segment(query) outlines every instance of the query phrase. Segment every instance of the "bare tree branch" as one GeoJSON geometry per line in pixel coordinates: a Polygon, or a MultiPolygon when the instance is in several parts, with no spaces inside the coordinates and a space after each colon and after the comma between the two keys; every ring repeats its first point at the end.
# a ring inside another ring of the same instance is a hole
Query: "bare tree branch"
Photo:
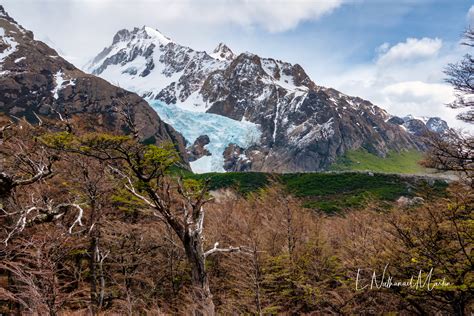
{"type": "Polygon", "coordinates": [[[25,228],[25,227],[34,223],[37,224],[51,221],[56,220],[63,216],[69,208],[75,208],[78,212],[74,221],[69,228],[68,231],[71,235],[73,229],[76,225],[83,226],[82,220],[84,211],[80,205],[75,203],[62,203],[57,205],[53,207],[52,204],[53,201],[50,200],[45,207],[32,206],[19,213],[21,214],[15,225],[9,233],[4,242],[6,246],[12,237],[15,233],[21,233],[25,228]],[[36,215],[29,215],[36,211],[36,215]]]}
{"type": "Polygon", "coordinates": [[[241,247],[235,247],[219,248],[219,242],[214,243],[214,247],[204,253],[204,257],[206,258],[211,255],[215,253],[227,253],[242,252],[247,253],[248,251],[245,247],[239,246],[241,247]]]}

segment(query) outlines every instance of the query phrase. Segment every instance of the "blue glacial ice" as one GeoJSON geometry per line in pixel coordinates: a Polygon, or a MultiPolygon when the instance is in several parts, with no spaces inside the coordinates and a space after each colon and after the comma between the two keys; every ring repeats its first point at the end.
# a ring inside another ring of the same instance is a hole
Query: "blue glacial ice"
{"type": "Polygon", "coordinates": [[[217,172],[225,172],[223,167],[224,161],[223,153],[228,144],[234,143],[241,147],[246,148],[253,144],[258,143],[260,139],[261,133],[258,125],[247,121],[238,121],[219,115],[202,112],[195,112],[182,109],[175,105],[169,104],[154,100],[149,100],[150,104],[163,121],[171,125],[184,136],[188,143],[187,147],[194,142],[200,135],[208,135],[210,139],[210,143],[204,147],[213,155],[203,157],[195,161],[190,163],[192,169],[194,173],[217,172]]]}

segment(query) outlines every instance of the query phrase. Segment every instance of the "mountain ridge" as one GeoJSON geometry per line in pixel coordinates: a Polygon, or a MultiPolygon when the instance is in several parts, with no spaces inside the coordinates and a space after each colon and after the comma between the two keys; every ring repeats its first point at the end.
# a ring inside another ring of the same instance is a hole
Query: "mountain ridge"
{"type": "MultiPolygon", "coordinates": [[[[224,44],[220,43],[212,53],[197,51],[172,41],[153,41],[148,27],[127,31],[128,37],[119,36],[120,30],[115,36],[111,46],[104,48],[109,54],[99,54],[87,70],[110,81],[114,80],[123,87],[131,90],[150,100],[155,100],[179,107],[184,110],[217,114],[239,121],[248,121],[258,125],[261,131],[261,137],[258,143],[246,148],[238,148],[239,155],[232,154],[232,150],[224,150],[233,157],[225,157],[227,166],[234,166],[227,171],[257,171],[286,172],[313,171],[325,169],[348,150],[363,148],[382,157],[392,150],[423,150],[426,146],[419,136],[408,132],[406,127],[389,121],[391,117],[386,111],[366,100],[344,94],[334,89],[317,85],[299,64],[291,64],[271,58],[264,58],[248,52],[235,54],[224,44]]],[[[188,144],[193,144],[196,139],[188,139],[188,144]]]]}

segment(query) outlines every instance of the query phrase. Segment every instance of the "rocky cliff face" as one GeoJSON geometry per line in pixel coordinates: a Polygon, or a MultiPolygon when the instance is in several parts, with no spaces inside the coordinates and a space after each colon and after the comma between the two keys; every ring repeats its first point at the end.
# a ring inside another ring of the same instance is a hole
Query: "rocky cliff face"
{"type": "Polygon", "coordinates": [[[348,150],[362,148],[383,157],[389,150],[424,149],[423,142],[414,134],[407,132],[406,127],[388,120],[392,117],[387,112],[366,100],[346,95],[336,90],[316,85],[300,65],[262,57],[249,53],[236,54],[222,42],[212,53],[200,52],[178,44],[157,31],[147,27],[119,31],[111,44],[88,65],[88,71],[118,83],[122,86],[148,98],[175,105],[186,110],[217,114],[239,121],[249,121],[259,125],[261,132],[261,138],[248,148],[233,147],[225,151],[226,170],[247,170],[280,172],[321,170],[328,166],[348,150]]]}
{"type": "Polygon", "coordinates": [[[140,129],[141,138],[150,143],[157,143],[163,141],[172,141],[185,159],[184,138],[172,128],[162,121],[151,107],[139,95],[114,86],[102,79],[85,73],[78,69],[58,55],[56,51],[39,41],[35,40],[32,32],[26,30],[7,14],[0,5],[0,111],[11,117],[24,117],[31,122],[38,122],[42,116],[59,119],[67,116],[76,121],[85,129],[106,131],[114,133],[130,133],[121,115],[117,111],[129,111],[136,125],[140,129]]]}

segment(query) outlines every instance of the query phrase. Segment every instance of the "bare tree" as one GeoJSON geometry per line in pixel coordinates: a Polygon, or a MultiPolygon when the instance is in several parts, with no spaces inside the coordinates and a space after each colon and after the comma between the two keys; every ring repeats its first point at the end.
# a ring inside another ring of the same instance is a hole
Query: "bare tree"
{"type": "Polygon", "coordinates": [[[75,220],[73,221],[68,230],[71,234],[76,225],[82,226],[82,219],[84,211],[80,205],[75,203],[62,203],[54,205],[52,200],[43,201],[39,201],[33,198],[32,201],[33,205],[13,213],[6,213],[10,216],[17,215],[18,217],[15,225],[10,230],[4,241],[6,245],[14,234],[22,232],[27,226],[53,221],[54,220],[65,216],[66,212],[71,209],[75,209],[77,213],[75,220]]]}
{"type": "MultiPolygon", "coordinates": [[[[449,64],[444,73],[449,77],[445,80],[452,85],[456,92],[456,100],[449,105],[453,108],[460,108],[468,110],[458,115],[458,118],[469,123],[474,123],[474,57],[469,53],[464,56],[462,60],[457,63],[449,64]]],[[[474,29],[470,28],[465,32],[463,45],[470,47],[474,47],[474,29]]]]}
{"type": "Polygon", "coordinates": [[[9,311],[9,313],[21,314],[36,315],[58,315],[63,305],[74,302],[80,295],[83,289],[75,289],[70,285],[74,282],[68,276],[67,267],[64,263],[71,249],[71,236],[54,234],[54,230],[46,228],[40,232],[25,239],[19,238],[16,243],[2,252],[2,259],[0,263],[0,270],[8,273],[9,277],[8,287],[0,288],[0,296],[7,297],[10,302],[14,302],[16,306],[9,311]]]}
{"type": "MultiPolygon", "coordinates": [[[[473,188],[474,166],[474,139],[471,134],[460,131],[450,130],[441,135],[432,134],[427,138],[430,150],[424,162],[425,166],[444,171],[453,171],[462,177],[462,180],[466,180],[469,185],[473,188]]],[[[446,81],[452,85],[456,93],[456,100],[452,103],[448,105],[452,108],[467,110],[458,115],[459,120],[469,123],[474,124],[474,57],[468,53],[462,60],[457,63],[449,64],[444,72],[448,76],[446,81]]],[[[464,36],[465,40],[462,44],[471,48],[474,47],[474,29],[471,28],[466,31],[464,36]]]]}
{"type": "Polygon", "coordinates": [[[210,201],[207,184],[202,185],[196,181],[180,179],[169,174],[170,169],[180,160],[171,143],[160,146],[139,144],[135,139],[124,136],[113,136],[102,134],[91,134],[80,137],[74,137],[69,134],[50,134],[42,140],[47,144],[59,150],[76,153],[90,157],[109,163],[110,169],[118,178],[122,180],[127,191],[133,196],[140,201],[144,209],[151,211],[158,219],[171,227],[181,242],[191,269],[191,277],[194,294],[195,314],[200,315],[213,315],[215,309],[209,285],[208,275],[205,266],[206,258],[217,253],[227,253],[243,251],[243,247],[220,247],[217,241],[212,248],[205,250],[203,231],[205,212],[204,205],[210,201]]]}
{"type": "Polygon", "coordinates": [[[0,162],[0,198],[7,198],[16,187],[29,185],[53,176],[53,171],[52,167],[54,162],[59,158],[47,151],[44,147],[32,145],[24,141],[24,135],[29,134],[33,139],[35,131],[27,126],[20,125],[14,126],[10,123],[0,127],[0,143],[2,146],[0,149],[0,156],[5,157],[0,162]],[[15,167],[8,169],[7,164],[15,167]]]}
{"type": "Polygon", "coordinates": [[[432,134],[427,140],[429,145],[429,150],[428,154],[423,162],[425,166],[437,169],[443,171],[451,171],[456,173],[462,177],[469,185],[474,185],[474,138],[467,133],[457,132],[453,130],[449,130],[445,134],[441,135],[432,134]]]}
{"type": "Polygon", "coordinates": [[[228,253],[241,251],[243,247],[219,247],[219,242],[216,242],[212,248],[206,251],[204,249],[204,242],[203,231],[205,210],[204,205],[211,200],[206,197],[207,189],[206,185],[198,191],[179,180],[175,182],[175,188],[169,179],[165,179],[163,173],[156,179],[160,186],[156,186],[151,183],[153,179],[139,172],[134,173],[137,178],[144,180],[144,191],[146,196],[142,195],[135,186],[129,176],[115,168],[116,172],[126,180],[125,186],[133,195],[141,200],[153,210],[155,211],[155,215],[165,222],[172,228],[179,238],[183,245],[188,262],[191,268],[192,285],[194,289],[194,300],[197,305],[196,314],[203,315],[213,315],[215,309],[209,285],[208,277],[205,265],[206,258],[216,253],[228,253]]]}
{"type": "Polygon", "coordinates": [[[28,195],[24,195],[25,187],[32,187],[41,186],[45,181],[54,175],[53,164],[59,161],[59,157],[45,146],[33,140],[41,133],[42,129],[33,127],[29,123],[21,121],[17,124],[8,123],[1,128],[0,138],[2,142],[0,149],[0,216],[6,222],[2,226],[7,228],[3,242],[7,244],[14,234],[21,232],[27,226],[40,222],[50,221],[61,217],[72,208],[77,210],[77,217],[70,229],[81,223],[83,210],[77,203],[69,201],[56,202],[39,192],[32,192],[28,195]],[[23,190],[18,190],[21,186],[23,190]]]}

